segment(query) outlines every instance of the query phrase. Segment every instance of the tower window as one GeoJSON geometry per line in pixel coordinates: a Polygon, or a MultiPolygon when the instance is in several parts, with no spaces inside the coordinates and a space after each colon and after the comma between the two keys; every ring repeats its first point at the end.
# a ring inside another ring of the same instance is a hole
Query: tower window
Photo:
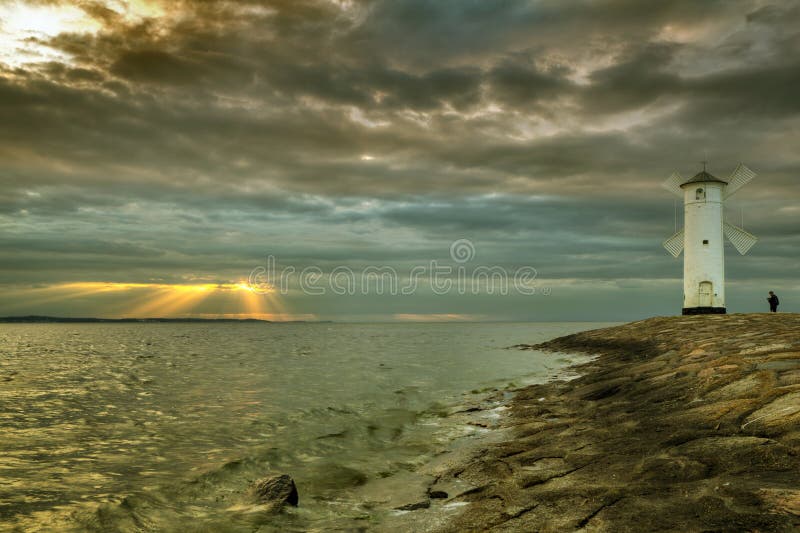
{"type": "Polygon", "coordinates": [[[697,189],[696,190],[696,200],[704,200],[705,198],[705,192],[703,188],[699,188],[697,189]]]}
{"type": "Polygon", "coordinates": [[[705,239],[701,242],[705,245],[708,245],[709,244],[709,240],[705,239]]]}

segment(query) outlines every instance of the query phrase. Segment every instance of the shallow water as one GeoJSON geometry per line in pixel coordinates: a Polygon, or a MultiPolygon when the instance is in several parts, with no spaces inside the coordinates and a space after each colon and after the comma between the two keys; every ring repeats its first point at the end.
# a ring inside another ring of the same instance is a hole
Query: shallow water
{"type": "Polygon", "coordinates": [[[508,349],[508,345],[537,342],[601,324],[569,323],[515,324],[58,324],[0,325],[0,523],[9,529],[128,531],[194,530],[233,531],[306,530],[380,522],[379,512],[361,507],[348,494],[354,487],[412,468],[426,460],[437,445],[459,433],[442,418],[453,406],[486,389],[544,381],[576,359],[508,349]],[[296,479],[302,505],[281,518],[267,517],[251,511],[244,493],[252,480],[274,472],[288,473],[296,479]]]}

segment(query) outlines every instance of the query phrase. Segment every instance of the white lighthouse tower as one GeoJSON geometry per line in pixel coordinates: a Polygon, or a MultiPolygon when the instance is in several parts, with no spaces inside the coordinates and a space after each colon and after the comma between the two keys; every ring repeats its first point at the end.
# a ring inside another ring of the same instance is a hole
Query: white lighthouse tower
{"type": "Polygon", "coordinates": [[[722,180],[707,172],[705,168],[688,181],[675,173],[661,185],[684,200],[684,227],[664,242],[663,246],[676,258],[684,251],[684,285],[683,314],[726,314],[725,295],[724,244],[723,237],[727,237],[742,256],[755,244],[757,238],[740,227],[724,222],[723,202],[757,175],[741,163],[727,180],[722,180]]]}

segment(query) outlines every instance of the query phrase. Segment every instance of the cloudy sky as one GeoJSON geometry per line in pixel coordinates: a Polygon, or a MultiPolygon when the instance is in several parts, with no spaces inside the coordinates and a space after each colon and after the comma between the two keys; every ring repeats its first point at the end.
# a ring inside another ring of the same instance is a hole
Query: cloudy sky
{"type": "Polygon", "coordinates": [[[800,187],[800,3],[745,0],[643,2],[638,0],[576,1],[536,0],[0,1],[0,315],[40,314],[82,316],[256,316],[275,319],[387,320],[622,320],[680,312],[682,266],[660,247],[674,229],[674,198],[658,185],[675,170],[689,177],[708,159],[710,171],[723,178],[742,160],[760,175],[730,201],[726,216],[761,238],[746,257],[727,247],[728,311],[764,311],[766,290],[775,289],[787,310],[800,310],[800,187]],[[439,295],[429,282],[431,261],[454,270],[496,266],[512,274],[522,267],[536,269],[533,294],[451,290],[439,295]],[[284,290],[270,290],[262,270],[254,291],[251,275],[272,256],[277,269],[306,270],[324,288],[334,272],[354,271],[357,294],[308,294],[295,276],[284,290]],[[361,289],[364,268],[394,269],[403,285],[421,265],[424,270],[410,295],[361,289]],[[467,259],[451,257],[452,242],[469,246],[467,259]]]}

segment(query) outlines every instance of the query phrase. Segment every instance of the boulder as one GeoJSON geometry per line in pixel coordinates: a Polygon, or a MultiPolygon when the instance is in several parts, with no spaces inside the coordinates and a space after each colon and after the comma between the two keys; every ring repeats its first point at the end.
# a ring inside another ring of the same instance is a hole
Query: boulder
{"type": "Polygon", "coordinates": [[[254,482],[251,488],[252,494],[259,504],[267,504],[279,508],[287,504],[297,507],[299,500],[299,495],[295,484],[293,480],[289,475],[284,474],[280,474],[263,478],[254,482]]]}

